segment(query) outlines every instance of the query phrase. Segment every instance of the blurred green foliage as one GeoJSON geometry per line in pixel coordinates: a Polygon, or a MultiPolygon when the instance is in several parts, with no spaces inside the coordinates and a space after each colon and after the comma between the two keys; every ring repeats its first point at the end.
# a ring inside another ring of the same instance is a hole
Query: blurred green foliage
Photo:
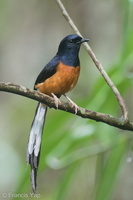
{"type": "MultiPolygon", "coordinates": [[[[49,109],[46,121],[43,138],[43,143],[41,151],[41,160],[39,168],[37,194],[41,194],[39,199],[52,200],[59,200],[74,199],[78,200],[82,199],[86,200],[90,199],[93,200],[107,200],[122,199],[123,193],[123,187],[119,188],[121,195],[116,198],[115,197],[118,186],[119,178],[122,169],[125,164],[128,157],[128,152],[132,150],[129,148],[132,144],[133,136],[131,132],[123,131],[105,124],[95,122],[91,120],[83,119],[73,115],[60,111],[51,110],[49,109]]],[[[133,119],[131,111],[132,102],[131,99],[132,86],[133,68],[133,28],[132,24],[133,10],[133,1],[124,0],[120,2],[123,9],[124,22],[121,34],[121,46],[118,53],[117,59],[111,63],[109,69],[108,67],[107,72],[120,91],[126,102],[129,109],[130,118],[133,119]]],[[[107,113],[116,116],[121,116],[120,108],[111,90],[100,75],[99,75],[93,83],[91,93],[84,98],[84,94],[78,101],[75,96],[75,101],[78,105],[96,111],[107,113]]],[[[30,193],[31,191],[29,176],[30,171],[29,166],[25,173],[24,171],[25,167],[25,163],[21,163],[20,176],[14,193],[21,194],[30,193]]],[[[81,61],[87,59],[87,55],[84,51],[81,55],[81,61]]],[[[133,198],[126,193],[126,199],[131,199],[133,198]]],[[[87,79],[85,81],[86,88],[89,83],[87,79]]],[[[29,103],[26,108],[28,109],[31,103],[29,103]]],[[[21,197],[16,199],[22,199],[21,197]]]]}

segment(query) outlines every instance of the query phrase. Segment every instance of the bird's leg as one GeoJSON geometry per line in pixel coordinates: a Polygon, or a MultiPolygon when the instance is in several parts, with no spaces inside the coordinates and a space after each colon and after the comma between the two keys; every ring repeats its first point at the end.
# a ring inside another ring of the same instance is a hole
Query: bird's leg
{"type": "Polygon", "coordinates": [[[75,113],[76,115],[79,108],[78,105],[71,100],[65,93],[64,95],[68,100],[71,104],[73,108],[74,106],[75,110],[75,113]]]}
{"type": "Polygon", "coordinates": [[[51,93],[51,94],[54,99],[57,110],[58,108],[59,103],[61,103],[61,102],[57,96],[53,93],[51,93]]]}

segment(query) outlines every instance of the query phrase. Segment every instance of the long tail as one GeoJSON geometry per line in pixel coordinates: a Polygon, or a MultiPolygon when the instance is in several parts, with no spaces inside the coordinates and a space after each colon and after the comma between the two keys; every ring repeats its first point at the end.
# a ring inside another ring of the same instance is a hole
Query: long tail
{"type": "Polygon", "coordinates": [[[43,105],[40,103],[38,103],[38,105],[36,109],[36,111],[33,122],[32,123],[29,139],[28,145],[27,148],[26,160],[29,165],[30,163],[31,169],[31,173],[30,175],[32,184],[32,188],[34,193],[36,192],[36,188],[37,184],[36,181],[37,177],[37,173],[39,162],[40,155],[41,143],[42,136],[44,124],[47,111],[47,106],[43,105]]]}

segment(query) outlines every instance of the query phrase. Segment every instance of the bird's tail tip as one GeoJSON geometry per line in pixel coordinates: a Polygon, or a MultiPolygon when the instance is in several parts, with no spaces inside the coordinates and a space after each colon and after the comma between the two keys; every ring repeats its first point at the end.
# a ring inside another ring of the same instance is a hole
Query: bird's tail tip
{"type": "Polygon", "coordinates": [[[32,185],[32,189],[34,194],[36,193],[37,183],[36,184],[37,173],[37,169],[31,169],[31,172],[30,176],[32,185]]]}

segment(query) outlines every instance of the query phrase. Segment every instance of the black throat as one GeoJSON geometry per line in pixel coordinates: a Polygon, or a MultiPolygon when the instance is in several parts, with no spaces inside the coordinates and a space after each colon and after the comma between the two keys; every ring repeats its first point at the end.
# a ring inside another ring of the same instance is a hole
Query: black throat
{"type": "Polygon", "coordinates": [[[74,67],[80,66],[80,63],[78,55],[79,51],[79,49],[73,49],[69,50],[70,49],[66,50],[64,51],[66,52],[59,52],[56,54],[60,57],[60,61],[66,65],[74,67]]]}

